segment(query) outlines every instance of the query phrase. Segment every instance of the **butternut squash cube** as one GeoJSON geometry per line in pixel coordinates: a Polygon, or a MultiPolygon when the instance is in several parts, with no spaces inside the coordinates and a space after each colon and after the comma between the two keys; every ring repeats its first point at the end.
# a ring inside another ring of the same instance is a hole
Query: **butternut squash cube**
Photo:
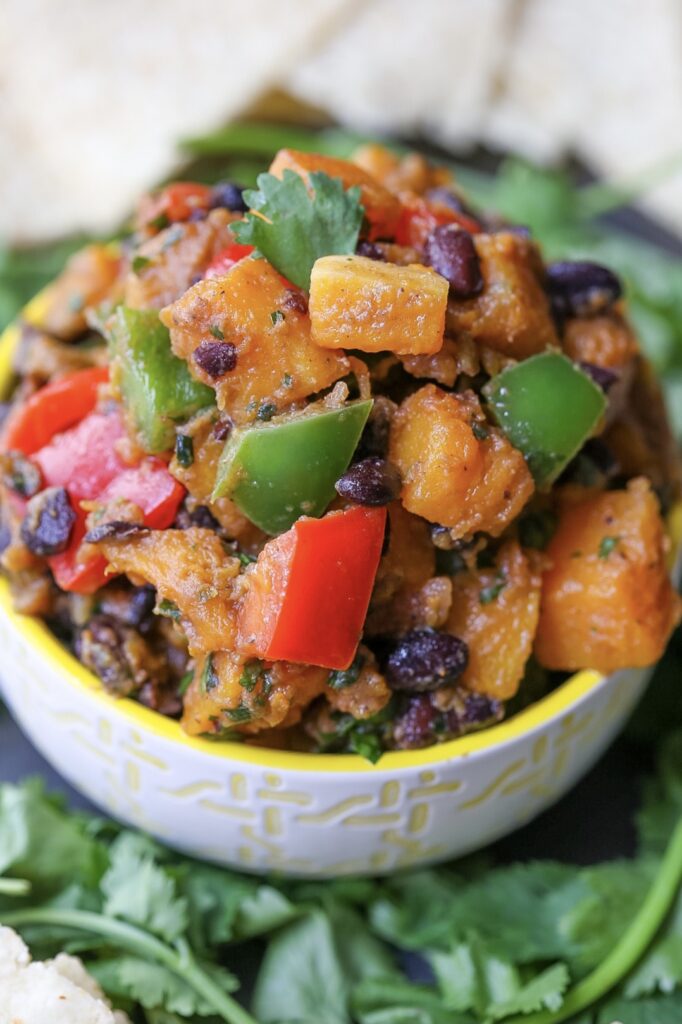
{"type": "Polygon", "coordinates": [[[252,421],[268,407],[268,414],[329,386],[349,371],[349,364],[343,353],[322,351],[310,338],[310,319],[291,301],[291,293],[280,276],[266,260],[246,258],[240,261],[223,276],[200,281],[178,300],[161,311],[160,318],[170,331],[174,354],[186,360],[193,376],[215,389],[218,406],[239,423],[252,421]],[[199,366],[193,356],[201,343],[214,344],[221,341],[232,343],[236,350],[236,366],[216,379],[199,366]]]}
{"type": "Polygon", "coordinates": [[[313,172],[322,172],[333,178],[340,179],[345,189],[355,186],[359,186],[366,217],[371,226],[370,238],[384,238],[394,236],[401,211],[400,200],[364,169],[356,164],[339,158],[289,149],[282,149],[276,155],[269,169],[270,173],[276,177],[281,178],[284,170],[289,169],[305,179],[313,172]]]}
{"type": "Polygon", "coordinates": [[[310,294],[310,311],[313,341],[323,349],[353,348],[366,352],[390,351],[399,355],[433,354],[442,347],[449,283],[434,271],[416,264],[403,267],[358,256],[328,256],[317,260],[312,270],[310,294]]]}
{"type": "Polygon", "coordinates": [[[541,609],[535,647],[537,658],[546,668],[569,671],[590,668],[606,673],[628,667],[643,667],[653,664],[662,654],[674,626],[680,620],[681,602],[671,583],[666,566],[666,537],[658,504],[647,480],[638,477],[624,490],[595,493],[579,489],[568,489],[562,497],[558,528],[546,551],[552,567],[543,576],[541,609]]]}
{"type": "Polygon", "coordinates": [[[478,234],[474,236],[474,243],[480,260],[484,286],[483,291],[474,298],[464,300],[452,298],[448,306],[447,327],[454,335],[463,334],[470,336],[476,341],[515,359],[523,359],[540,352],[550,346],[559,345],[547,298],[541,282],[542,265],[538,251],[532,242],[515,234],[501,232],[494,234],[478,234]]]}
{"type": "Polygon", "coordinates": [[[524,674],[526,663],[531,653],[539,616],[541,574],[524,553],[516,541],[507,541],[499,551],[494,566],[472,572],[461,572],[452,577],[452,605],[446,629],[466,642],[469,649],[469,662],[459,682],[469,689],[494,699],[507,700],[516,694],[524,674]]]}
{"type": "Polygon", "coordinates": [[[407,398],[394,416],[391,427],[389,457],[399,468],[403,477],[402,503],[409,511],[430,521],[450,528],[460,538],[481,530],[497,537],[519,513],[533,493],[534,485],[523,455],[509,443],[499,430],[485,423],[478,401],[472,393],[461,395],[447,393],[435,385],[429,384],[407,398]]]}

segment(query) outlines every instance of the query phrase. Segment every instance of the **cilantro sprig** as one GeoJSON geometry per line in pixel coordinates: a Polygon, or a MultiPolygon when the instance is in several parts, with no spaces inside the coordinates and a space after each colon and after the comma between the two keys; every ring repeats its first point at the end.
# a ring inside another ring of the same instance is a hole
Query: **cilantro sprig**
{"type": "Polygon", "coordinates": [[[309,289],[311,271],[316,260],[323,256],[349,254],[355,251],[364,214],[359,188],[353,187],[345,190],[341,181],[320,172],[311,172],[307,183],[296,173],[286,168],[281,179],[267,173],[258,176],[258,189],[244,192],[244,198],[250,209],[244,220],[233,225],[232,230],[239,243],[252,245],[289,280],[303,289],[309,289]]]}

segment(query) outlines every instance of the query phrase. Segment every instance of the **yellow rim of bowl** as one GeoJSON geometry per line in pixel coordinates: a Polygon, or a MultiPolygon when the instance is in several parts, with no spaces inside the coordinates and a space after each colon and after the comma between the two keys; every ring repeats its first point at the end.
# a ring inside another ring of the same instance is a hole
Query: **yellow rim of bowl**
{"type": "MultiPolygon", "coordinates": [[[[75,688],[98,700],[109,710],[121,714],[133,727],[153,733],[157,737],[216,758],[259,765],[265,768],[304,772],[361,772],[407,770],[418,767],[433,766],[486,751],[522,737],[547,724],[603,682],[606,677],[597,671],[587,670],[576,673],[555,690],[509,720],[466,736],[423,749],[385,753],[376,767],[357,755],[294,752],[230,742],[189,737],[177,722],[147,708],[132,699],[111,697],[104,689],[100,681],[82,665],[52,633],[41,620],[21,615],[13,610],[9,587],[6,579],[0,579],[0,609],[16,629],[36,652],[50,662],[75,688]]],[[[0,395],[6,390],[12,378],[12,358],[19,336],[19,328],[14,323],[0,336],[0,395]]],[[[30,322],[40,317],[47,295],[46,290],[34,298],[23,311],[23,320],[30,322]]],[[[682,506],[677,508],[671,531],[676,538],[682,537],[682,506]]]]}

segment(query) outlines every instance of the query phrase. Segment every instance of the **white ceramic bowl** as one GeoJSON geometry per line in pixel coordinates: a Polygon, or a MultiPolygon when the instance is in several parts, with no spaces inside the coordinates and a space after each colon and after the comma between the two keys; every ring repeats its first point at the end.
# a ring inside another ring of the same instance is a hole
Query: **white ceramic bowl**
{"type": "MultiPolygon", "coordinates": [[[[432,748],[386,754],[375,767],[357,756],[291,753],[186,737],[179,725],[130,700],[110,698],[96,678],[81,666],[39,621],[14,614],[6,582],[0,581],[0,670],[4,698],[29,739],[67,780],[113,817],[146,830],[169,845],[196,856],[249,871],[318,876],[386,872],[457,856],[481,847],[525,824],[559,798],[590,768],[619,731],[647,685],[650,670],[626,670],[605,678],[593,670],[579,673],[523,713],[492,728],[432,748]]],[[[0,392],[8,386],[15,331],[9,330],[0,344],[0,392]]]]}

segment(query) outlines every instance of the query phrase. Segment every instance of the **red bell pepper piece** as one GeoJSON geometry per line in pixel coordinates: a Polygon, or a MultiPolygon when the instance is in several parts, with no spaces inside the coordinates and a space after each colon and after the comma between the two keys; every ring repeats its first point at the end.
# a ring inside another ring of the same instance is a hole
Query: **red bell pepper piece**
{"type": "Polygon", "coordinates": [[[28,456],[42,448],[57,434],[76,424],[97,406],[99,386],[108,381],[109,373],[107,367],[95,367],[71,373],[41,388],[11,413],[3,429],[0,447],[3,451],[16,450],[28,456]]]}
{"type": "Polygon", "coordinates": [[[254,250],[254,246],[234,243],[220,251],[208,266],[204,275],[206,279],[224,275],[238,262],[250,255],[254,250]]]}
{"type": "Polygon", "coordinates": [[[47,559],[60,589],[82,593],[92,593],[106,582],[106,561],[97,554],[83,558],[81,543],[86,532],[86,513],[80,506],[81,501],[94,500],[104,503],[120,498],[134,503],[143,511],[145,525],[161,530],[172,524],[185,492],[160,459],[147,457],[136,466],[125,465],[116,449],[116,442],[125,436],[125,428],[119,412],[109,414],[92,413],[70,430],[61,434],[32,457],[42,472],[46,486],[61,486],[67,489],[77,513],[77,519],[69,546],[66,551],[47,559]]]}
{"type": "Polygon", "coordinates": [[[481,225],[471,217],[453,210],[441,203],[429,201],[415,195],[403,198],[401,215],[396,232],[396,240],[399,244],[419,248],[423,247],[429,234],[438,226],[454,223],[473,234],[481,232],[481,225]]]}
{"type": "Polygon", "coordinates": [[[271,661],[279,660],[316,665],[332,669],[347,669],[352,662],[362,633],[382,549],[387,509],[357,506],[344,511],[334,511],[319,519],[303,518],[287,532],[266,544],[249,579],[249,586],[238,620],[240,643],[244,653],[271,661]]]}
{"type": "Polygon", "coordinates": [[[211,204],[212,190],[209,186],[194,182],[175,182],[164,187],[155,199],[153,199],[146,214],[148,223],[152,223],[159,218],[165,216],[169,222],[186,221],[196,209],[207,210],[211,204]]]}

